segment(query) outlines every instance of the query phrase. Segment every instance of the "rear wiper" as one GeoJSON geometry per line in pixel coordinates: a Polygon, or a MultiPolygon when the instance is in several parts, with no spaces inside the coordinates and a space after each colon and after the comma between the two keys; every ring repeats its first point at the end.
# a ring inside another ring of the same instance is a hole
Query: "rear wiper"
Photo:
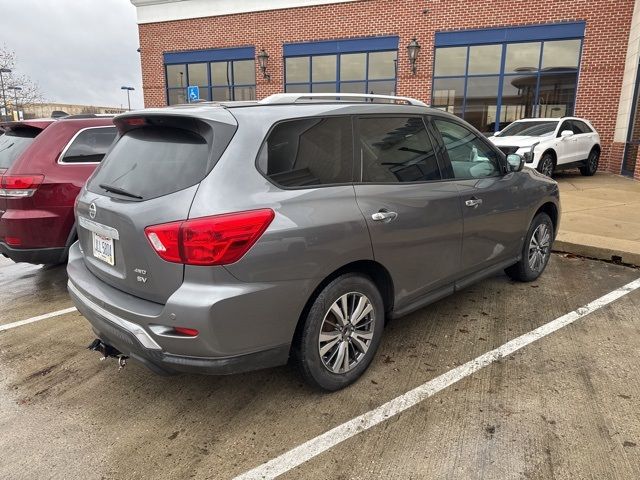
{"type": "Polygon", "coordinates": [[[132,193],[118,187],[109,185],[107,184],[98,184],[100,185],[98,186],[106,191],[137,199],[143,199],[143,197],[132,193]]]}

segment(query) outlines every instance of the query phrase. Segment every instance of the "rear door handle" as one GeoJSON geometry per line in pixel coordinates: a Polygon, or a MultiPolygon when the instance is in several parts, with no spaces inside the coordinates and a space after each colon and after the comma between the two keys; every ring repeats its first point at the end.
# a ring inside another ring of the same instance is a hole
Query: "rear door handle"
{"type": "Polygon", "coordinates": [[[395,212],[385,211],[380,211],[371,215],[372,220],[376,221],[380,221],[387,222],[394,220],[399,215],[395,212]]]}
{"type": "Polygon", "coordinates": [[[467,207],[476,208],[483,203],[482,199],[479,199],[474,197],[474,198],[467,200],[466,200],[465,204],[467,207]]]}

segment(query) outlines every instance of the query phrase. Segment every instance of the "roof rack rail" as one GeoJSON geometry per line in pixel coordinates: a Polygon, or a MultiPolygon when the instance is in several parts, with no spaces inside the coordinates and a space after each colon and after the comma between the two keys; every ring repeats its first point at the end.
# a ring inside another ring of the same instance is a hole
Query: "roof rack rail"
{"type": "Polygon", "coordinates": [[[282,93],[270,95],[258,103],[265,104],[291,104],[304,99],[314,100],[315,99],[333,99],[336,101],[343,99],[355,98],[365,100],[381,99],[382,100],[392,100],[396,102],[404,102],[410,105],[427,107],[427,104],[414,98],[398,96],[371,94],[343,93],[282,93]]]}

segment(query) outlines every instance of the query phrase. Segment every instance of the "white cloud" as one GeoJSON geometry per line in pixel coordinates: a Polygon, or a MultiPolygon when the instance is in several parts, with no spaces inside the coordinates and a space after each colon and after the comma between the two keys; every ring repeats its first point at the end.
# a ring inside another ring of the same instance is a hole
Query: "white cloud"
{"type": "Polygon", "coordinates": [[[22,0],[2,2],[0,25],[2,40],[7,48],[16,52],[17,59],[16,72],[26,74],[39,84],[47,100],[54,102],[109,106],[127,106],[126,93],[119,88],[124,85],[133,86],[136,90],[131,95],[132,108],[143,107],[140,59],[137,49],[139,45],[135,7],[127,0],[22,0]]]}

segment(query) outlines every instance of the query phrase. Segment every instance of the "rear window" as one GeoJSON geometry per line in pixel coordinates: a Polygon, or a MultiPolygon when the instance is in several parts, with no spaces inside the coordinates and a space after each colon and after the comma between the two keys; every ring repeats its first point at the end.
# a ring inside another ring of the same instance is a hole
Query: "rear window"
{"type": "Polygon", "coordinates": [[[0,169],[6,169],[10,168],[23,151],[32,143],[34,139],[41,131],[40,129],[30,128],[17,128],[6,132],[2,135],[0,135],[0,169]]]}
{"type": "Polygon", "coordinates": [[[88,189],[93,192],[108,195],[122,196],[112,192],[116,189],[121,190],[145,200],[169,194],[182,190],[198,183],[205,177],[209,170],[209,147],[207,141],[199,134],[186,130],[163,127],[145,127],[128,131],[119,140],[105,158],[88,184],[88,189]],[[111,194],[99,185],[113,187],[111,194]]]}
{"type": "Polygon", "coordinates": [[[75,137],[62,156],[61,162],[66,163],[97,163],[101,161],[116,137],[117,131],[115,127],[92,127],[80,131],[75,137]]]}

